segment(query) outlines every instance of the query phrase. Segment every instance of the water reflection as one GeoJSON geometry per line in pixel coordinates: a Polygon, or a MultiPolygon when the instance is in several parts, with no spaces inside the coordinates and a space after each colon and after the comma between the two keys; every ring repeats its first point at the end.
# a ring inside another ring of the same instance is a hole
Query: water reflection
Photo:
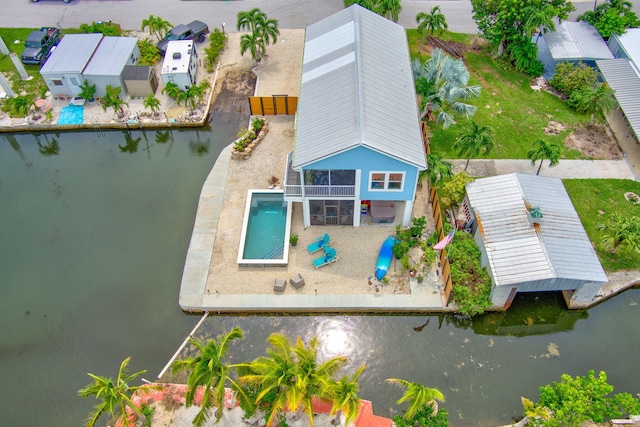
{"type": "Polygon", "coordinates": [[[476,333],[486,335],[507,335],[521,337],[532,335],[548,335],[560,332],[572,331],[577,321],[588,318],[588,312],[584,310],[567,310],[564,302],[561,293],[519,293],[516,297],[511,308],[505,312],[488,314],[474,319],[472,326],[476,333]]]}

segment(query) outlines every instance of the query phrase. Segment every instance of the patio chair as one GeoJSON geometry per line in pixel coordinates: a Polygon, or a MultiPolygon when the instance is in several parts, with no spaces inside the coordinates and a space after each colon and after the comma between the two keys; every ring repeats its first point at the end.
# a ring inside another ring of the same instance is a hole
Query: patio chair
{"type": "Polygon", "coordinates": [[[329,235],[326,232],[325,234],[317,239],[311,244],[307,246],[308,251],[312,254],[319,250],[323,249],[323,248],[331,243],[331,239],[329,235]]]}
{"type": "Polygon", "coordinates": [[[299,272],[297,275],[291,278],[290,279],[290,283],[294,288],[298,289],[302,287],[305,283],[304,279],[299,272]]]}
{"type": "Polygon", "coordinates": [[[338,260],[337,251],[333,248],[328,248],[328,249],[323,256],[314,260],[313,261],[314,266],[316,269],[336,261],[338,260]]]}
{"type": "Polygon", "coordinates": [[[286,280],[277,278],[274,281],[274,291],[279,293],[284,292],[284,291],[286,287],[286,280]]]}

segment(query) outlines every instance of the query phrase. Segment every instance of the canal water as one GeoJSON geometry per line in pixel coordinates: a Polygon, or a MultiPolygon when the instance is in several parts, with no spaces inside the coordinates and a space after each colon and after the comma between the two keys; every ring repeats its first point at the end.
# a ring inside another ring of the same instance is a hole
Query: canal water
{"type": "MultiPolygon", "coordinates": [[[[202,130],[151,132],[94,132],[0,135],[0,379],[0,425],[69,427],[81,425],[96,401],[78,397],[76,391],[90,382],[87,372],[114,377],[122,359],[132,356],[131,370],[148,369],[144,377],[153,380],[200,317],[182,314],[177,303],[181,274],[202,184],[223,146],[233,139],[238,128],[246,125],[237,122],[202,130]]],[[[198,332],[201,337],[215,336],[238,324],[247,337],[230,348],[234,361],[246,361],[264,353],[267,335],[276,331],[307,338],[316,335],[321,339],[323,357],[345,354],[351,359],[349,369],[367,363],[361,382],[361,396],[373,400],[375,413],[390,416],[402,391],[386,383],[385,378],[400,377],[438,388],[444,392],[452,426],[493,426],[506,423],[521,413],[520,395],[537,399],[539,386],[560,379],[560,374],[584,375],[590,369],[606,371],[617,391],[640,392],[640,370],[637,362],[640,345],[640,293],[634,289],[586,312],[567,312],[556,294],[519,296],[508,313],[486,315],[471,322],[454,316],[331,316],[211,317],[198,332]]]]}

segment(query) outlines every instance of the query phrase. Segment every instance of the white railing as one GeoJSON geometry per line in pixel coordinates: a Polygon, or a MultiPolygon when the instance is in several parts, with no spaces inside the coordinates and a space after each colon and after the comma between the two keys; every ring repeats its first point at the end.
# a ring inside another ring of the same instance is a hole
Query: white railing
{"type": "Polygon", "coordinates": [[[322,196],[345,197],[351,197],[355,195],[355,186],[353,185],[285,185],[285,196],[302,196],[302,187],[304,187],[304,196],[322,196]]]}

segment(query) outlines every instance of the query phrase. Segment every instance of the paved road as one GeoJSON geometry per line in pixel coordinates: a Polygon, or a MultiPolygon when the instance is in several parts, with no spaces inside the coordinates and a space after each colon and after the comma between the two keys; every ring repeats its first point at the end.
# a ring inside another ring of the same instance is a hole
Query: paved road
{"type": "MultiPolygon", "coordinates": [[[[120,23],[124,29],[138,29],[142,20],[151,14],[160,16],[175,24],[188,22],[196,18],[202,20],[212,27],[225,23],[226,31],[235,31],[237,12],[257,7],[265,11],[269,17],[278,19],[281,28],[303,28],[342,9],[344,4],[342,0],[161,0],[73,0],[68,4],[58,0],[42,0],[36,4],[26,0],[2,0],[2,12],[0,18],[0,27],[37,27],[57,24],[63,27],[76,27],[83,23],[94,21],[109,20],[120,23]]],[[[450,0],[428,1],[404,0],[399,22],[403,27],[412,28],[416,26],[415,17],[418,12],[430,10],[433,6],[438,5],[446,16],[451,31],[466,33],[477,33],[477,28],[472,18],[472,11],[470,0],[450,0]]],[[[579,0],[573,2],[578,10],[571,15],[570,19],[574,19],[577,15],[593,8],[593,1],[600,3],[604,0],[579,0]]],[[[640,8],[640,0],[631,0],[637,12],[640,8]]]]}

